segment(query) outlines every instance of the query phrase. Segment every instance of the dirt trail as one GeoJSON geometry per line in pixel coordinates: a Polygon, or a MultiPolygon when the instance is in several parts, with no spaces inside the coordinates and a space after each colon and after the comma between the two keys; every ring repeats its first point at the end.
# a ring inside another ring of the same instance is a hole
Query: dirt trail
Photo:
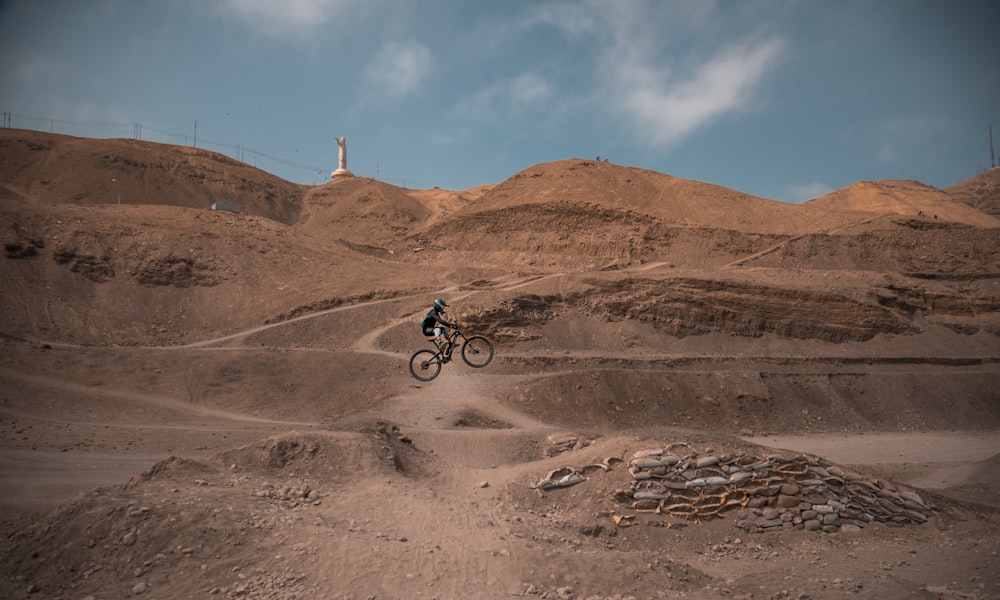
{"type": "Polygon", "coordinates": [[[79,153],[82,140],[14,132],[3,153],[24,177],[8,194],[2,302],[10,308],[0,319],[0,497],[3,598],[217,598],[245,600],[439,598],[614,600],[626,598],[1000,599],[1000,489],[996,338],[998,330],[997,223],[961,212],[937,190],[898,182],[863,186],[813,207],[785,206],[727,189],[612,164],[575,159],[533,166],[486,192],[411,191],[361,177],[312,188],[287,183],[201,150],[109,140],[79,153]],[[438,294],[496,342],[497,356],[485,370],[454,360],[430,383],[411,379],[406,360],[426,343],[414,324],[438,294]],[[149,190],[148,207],[74,204],[100,198],[112,171],[131,171],[135,198],[149,190]],[[656,448],[687,448],[692,454],[657,472],[628,469],[617,460],[656,448]],[[207,199],[239,199],[239,215],[201,210],[207,199]],[[764,455],[801,452],[822,458],[770,465],[764,455]],[[931,205],[941,219],[912,214],[931,205]],[[885,202],[904,194],[918,204],[885,202]]]}
{"type": "MultiPolygon", "coordinates": [[[[446,366],[437,380],[421,384],[407,377],[391,396],[375,409],[353,415],[350,420],[379,419],[396,423],[421,445],[450,461],[456,472],[477,466],[492,466],[518,458],[505,455],[512,441],[542,438],[560,430],[499,403],[495,391],[516,382],[531,379],[538,375],[500,375],[487,370],[473,370],[458,360],[446,366]]],[[[869,465],[919,463],[921,468],[902,471],[903,483],[921,483],[947,487],[962,484],[962,474],[971,470],[956,467],[956,463],[974,463],[988,458],[1000,449],[1000,437],[974,433],[869,433],[862,436],[822,435],[750,438],[754,443],[812,453],[844,464],[869,465]]],[[[143,406],[170,416],[142,427],[175,430],[179,436],[240,431],[248,426],[263,433],[312,429],[317,423],[267,419],[247,413],[214,409],[161,395],[118,390],[105,385],[98,388],[1,369],[0,377],[83,396],[96,396],[120,405],[121,411],[109,413],[104,427],[124,428],[143,406]]],[[[72,451],[56,458],[43,452],[37,455],[32,469],[22,469],[17,477],[8,477],[3,484],[8,498],[15,500],[23,495],[15,488],[35,485],[25,475],[34,470],[44,479],[44,473],[67,463],[83,465],[60,489],[74,492],[107,483],[117,472],[122,482],[135,473],[137,465],[148,468],[154,460],[109,462],[102,453],[72,451]]],[[[181,350],[225,345],[228,350],[239,351],[241,342],[255,333],[342,311],[360,311],[390,300],[380,299],[341,306],[199,342],[171,348],[181,350]]],[[[408,317],[377,325],[354,342],[352,351],[387,356],[405,362],[409,355],[382,350],[376,345],[379,338],[408,317]]],[[[542,276],[520,276],[504,282],[500,289],[509,290],[564,274],[559,273],[542,276]]],[[[581,352],[565,354],[562,359],[625,357],[629,354],[581,352]]],[[[57,426],[101,425],[93,421],[81,422],[56,416],[57,426]]],[[[24,419],[47,419],[43,414],[22,414],[7,407],[6,414],[24,419]]],[[[473,290],[450,296],[454,303],[479,293],[473,290]]],[[[515,356],[526,359],[533,355],[519,351],[515,356]]],[[[718,355],[711,356],[712,368],[717,368],[718,355]]],[[[455,292],[455,287],[437,293],[455,292]]],[[[198,455],[183,450],[180,455],[198,455]]],[[[657,358],[646,352],[644,359],[657,358]]],[[[640,268],[659,266],[655,263],[640,268]]]]}
{"type": "MultiPolygon", "coordinates": [[[[288,319],[250,328],[227,335],[191,343],[167,347],[178,350],[216,346],[231,348],[240,347],[252,335],[276,328],[311,319],[322,317],[333,313],[363,309],[380,304],[424,296],[445,294],[454,291],[457,287],[449,287],[430,293],[422,293],[409,296],[397,296],[342,305],[327,309],[312,312],[288,319]]],[[[373,340],[398,323],[391,323],[384,326],[376,328],[355,343],[355,349],[362,351],[386,354],[374,348],[373,340]]],[[[514,289],[525,282],[536,281],[534,277],[518,279],[506,289],[514,289]]],[[[471,291],[463,294],[452,296],[452,301],[461,300],[475,293],[471,291]]]]}
{"type": "Polygon", "coordinates": [[[831,433],[800,436],[779,435],[744,438],[748,441],[770,447],[810,453],[844,465],[880,466],[891,471],[895,480],[923,489],[942,490],[967,484],[983,463],[1000,454],[1000,433],[992,432],[889,432],[854,434],[831,433]]]}
{"type": "Polygon", "coordinates": [[[518,377],[491,375],[482,371],[476,371],[455,361],[444,366],[441,375],[431,382],[419,383],[414,380],[410,387],[393,397],[390,403],[383,407],[383,412],[402,425],[424,429],[443,429],[463,426],[461,421],[466,413],[474,413],[483,419],[484,423],[468,423],[464,426],[484,426],[499,429],[528,429],[536,431],[551,430],[552,427],[513,410],[499,403],[491,392],[502,383],[518,379],[518,377]]]}
{"type": "Polygon", "coordinates": [[[117,390],[103,386],[93,387],[69,382],[51,377],[44,377],[26,374],[0,367],[0,377],[29,384],[40,387],[58,390],[84,396],[94,396],[113,401],[126,406],[122,406],[123,412],[142,411],[150,409],[176,414],[177,419],[211,420],[221,423],[241,422],[292,427],[308,427],[313,424],[306,422],[273,420],[236,412],[220,410],[194,404],[162,395],[117,390]]]}
{"type": "Polygon", "coordinates": [[[291,324],[328,315],[334,313],[362,308],[383,303],[400,300],[400,297],[394,297],[367,301],[353,304],[347,304],[323,310],[312,312],[288,319],[251,328],[234,333],[219,337],[171,347],[177,349],[203,348],[222,344],[226,347],[241,347],[246,339],[255,334],[275,328],[287,326],[291,324]]]}
{"type": "Polygon", "coordinates": [[[992,432],[882,432],[852,434],[834,433],[797,436],[781,435],[744,438],[751,442],[776,448],[810,452],[843,464],[860,464],[914,462],[942,462],[979,461],[984,460],[1000,452],[1000,433],[992,432]]]}

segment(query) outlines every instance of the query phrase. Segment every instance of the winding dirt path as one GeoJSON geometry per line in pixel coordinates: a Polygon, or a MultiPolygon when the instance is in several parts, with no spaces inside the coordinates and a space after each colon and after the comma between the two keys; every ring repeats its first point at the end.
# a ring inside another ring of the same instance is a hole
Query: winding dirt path
{"type": "MultiPolygon", "coordinates": [[[[0,508],[7,510],[37,509],[40,496],[53,505],[94,486],[122,482],[172,454],[196,458],[212,450],[233,445],[238,440],[318,427],[318,423],[267,419],[240,411],[215,409],[163,395],[115,389],[112,381],[96,387],[0,368],[0,379],[73,396],[99,398],[114,409],[94,418],[5,406],[0,409],[0,415],[56,430],[61,427],[130,429],[144,436],[160,436],[162,448],[170,448],[168,439],[174,439],[175,450],[160,452],[124,451],[120,453],[65,449],[61,450],[0,450],[0,508]],[[209,445],[193,441],[220,433],[209,445]]],[[[490,369],[474,370],[457,361],[445,367],[439,378],[423,384],[408,378],[377,408],[349,419],[383,419],[398,424],[426,450],[450,465],[451,478],[463,486],[471,486],[481,470],[519,462],[518,449],[561,430],[532,418],[499,402],[494,390],[540,374],[493,374],[490,369]]],[[[1000,452],[1000,434],[953,432],[912,432],[851,435],[767,436],[747,439],[761,445],[811,453],[845,465],[892,465],[904,483],[933,489],[960,485],[977,464],[1000,452]]],[[[342,311],[361,310],[378,304],[431,295],[426,294],[373,300],[328,309],[202,341],[157,350],[225,349],[239,351],[247,338],[255,333],[342,311]]],[[[377,342],[387,331],[414,317],[409,315],[374,327],[351,345],[354,352],[384,356],[405,361],[408,355],[378,349],[377,342]]],[[[496,289],[512,290],[563,274],[512,278],[496,289]]],[[[480,292],[453,287],[437,291],[459,301],[480,292]]],[[[566,358],[596,358],[588,353],[579,353],[566,358]]],[[[714,368],[718,368],[719,356],[712,356],[714,368]]],[[[656,263],[641,268],[656,268],[656,263]]]]}

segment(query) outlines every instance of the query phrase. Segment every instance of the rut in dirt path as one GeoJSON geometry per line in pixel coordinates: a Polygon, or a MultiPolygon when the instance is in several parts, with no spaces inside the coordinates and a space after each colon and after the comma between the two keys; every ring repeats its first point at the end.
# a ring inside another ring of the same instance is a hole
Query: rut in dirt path
{"type": "MultiPolygon", "coordinates": [[[[189,418],[212,419],[224,422],[234,422],[252,424],[303,427],[312,427],[312,423],[293,421],[284,421],[251,416],[243,413],[238,413],[198,405],[175,399],[169,396],[124,390],[118,390],[73,383],[51,377],[31,375],[0,367],[0,377],[41,387],[63,391],[83,396],[92,395],[127,403],[133,411],[137,406],[157,408],[185,416],[189,418]]],[[[185,428],[181,426],[164,425],[165,428],[185,428]]],[[[59,422],[71,423],[71,421],[59,420],[59,422]]],[[[95,423],[86,422],[91,425],[95,423]]]]}
{"type": "MultiPolygon", "coordinates": [[[[816,232],[807,232],[784,240],[770,247],[764,249],[752,254],[742,257],[724,265],[723,268],[741,267],[746,263],[768,255],[778,251],[784,248],[790,244],[808,237],[816,235],[816,232]]],[[[847,223],[840,227],[825,232],[824,235],[835,236],[853,227],[869,224],[879,217],[871,217],[847,223]]]]}
{"type": "Polygon", "coordinates": [[[552,431],[553,427],[501,404],[496,398],[495,390],[499,386],[522,378],[518,376],[484,374],[465,367],[458,367],[466,372],[444,373],[431,382],[419,383],[414,380],[406,389],[402,390],[381,407],[378,412],[401,425],[426,429],[449,429],[467,427],[497,429],[515,429],[536,431],[552,431]]]}
{"type": "MultiPolygon", "coordinates": [[[[166,347],[158,347],[158,349],[181,349],[204,348],[215,346],[230,348],[240,347],[249,336],[275,328],[339,312],[361,309],[380,304],[426,296],[443,295],[461,289],[461,284],[440,289],[436,291],[372,300],[339,306],[302,315],[285,320],[254,327],[223,336],[191,343],[166,347]]],[[[377,337],[392,327],[411,318],[405,317],[375,329],[364,336],[355,343],[355,350],[397,356],[393,353],[386,353],[375,348],[373,342],[377,337]]],[[[501,290],[509,290],[549,278],[563,276],[564,272],[541,276],[535,275],[512,278],[515,280],[499,288],[501,290]]],[[[453,300],[460,300],[481,292],[477,290],[469,290],[465,293],[453,297],[453,300]]],[[[419,310],[414,316],[422,314],[419,310]]]]}

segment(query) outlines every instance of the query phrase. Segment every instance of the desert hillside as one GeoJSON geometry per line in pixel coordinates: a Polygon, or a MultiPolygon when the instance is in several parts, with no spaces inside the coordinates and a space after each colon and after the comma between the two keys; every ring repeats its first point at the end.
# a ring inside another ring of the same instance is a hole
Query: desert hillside
{"type": "Polygon", "coordinates": [[[1000,216],[1000,168],[993,168],[989,170],[963,181],[950,186],[944,190],[953,197],[981,211],[994,216],[1000,216]]]}
{"type": "MultiPolygon", "coordinates": [[[[838,210],[853,210],[879,214],[889,213],[903,215],[925,216],[934,219],[985,227],[997,227],[997,219],[983,213],[975,204],[964,201],[971,195],[958,197],[916,181],[867,181],[860,182],[809,201],[805,205],[838,210]]],[[[988,200],[984,187],[979,197],[988,200]]]]}
{"type": "Polygon", "coordinates": [[[941,191],[911,180],[861,182],[798,206],[624,165],[577,159],[543,163],[471,190],[410,190],[362,177],[301,187],[210,151],[130,140],[95,140],[0,129],[0,351],[0,534],[0,596],[7,598],[581,598],[1000,598],[1000,218],[988,211],[1000,183],[983,175],[941,191]],[[412,355],[430,346],[417,324],[436,296],[448,299],[450,319],[492,341],[492,359],[481,368],[461,344],[434,380],[412,355]],[[236,212],[209,210],[217,201],[238,207],[236,212]]]}
{"type": "Polygon", "coordinates": [[[63,135],[4,128],[0,133],[0,171],[3,175],[1,194],[34,203],[164,205],[204,209],[217,202],[233,206],[240,211],[288,224],[296,221],[301,206],[302,186],[284,180],[218,153],[197,148],[124,139],[95,141],[63,135]]]}

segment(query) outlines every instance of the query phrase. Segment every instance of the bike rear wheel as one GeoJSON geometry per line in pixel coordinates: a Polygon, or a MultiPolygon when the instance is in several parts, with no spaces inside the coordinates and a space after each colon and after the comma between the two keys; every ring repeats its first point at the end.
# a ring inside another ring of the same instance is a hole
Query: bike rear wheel
{"type": "Polygon", "coordinates": [[[428,349],[424,349],[416,352],[412,355],[409,364],[409,368],[412,376],[418,380],[423,381],[430,381],[438,376],[442,368],[441,363],[436,352],[428,349]]]}
{"type": "Polygon", "coordinates": [[[489,339],[481,335],[474,335],[467,338],[462,348],[462,357],[464,362],[471,367],[476,368],[482,368],[489,364],[493,357],[494,353],[493,345],[489,339]]]}

